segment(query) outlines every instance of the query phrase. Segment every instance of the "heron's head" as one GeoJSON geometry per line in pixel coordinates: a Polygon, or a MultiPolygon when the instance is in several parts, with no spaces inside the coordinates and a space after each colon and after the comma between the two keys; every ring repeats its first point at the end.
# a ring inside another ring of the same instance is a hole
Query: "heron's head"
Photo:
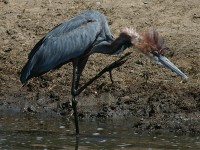
{"type": "Polygon", "coordinates": [[[177,73],[179,75],[186,79],[188,79],[188,77],[171,62],[164,56],[165,52],[169,50],[169,49],[166,45],[162,36],[159,35],[157,31],[154,30],[142,33],[136,32],[136,30],[130,28],[126,28],[122,30],[121,34],[126,35],[126,36],[131,42],[134,45],[143,53],[153,60],[154,62],[158,64],[166,67],[177,73]]]}

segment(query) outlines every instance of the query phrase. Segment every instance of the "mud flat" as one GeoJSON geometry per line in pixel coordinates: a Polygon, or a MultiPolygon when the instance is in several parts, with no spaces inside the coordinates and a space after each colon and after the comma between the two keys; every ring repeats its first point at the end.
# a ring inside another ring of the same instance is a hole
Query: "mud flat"
{"type": "MultiPolygon", "coordinates": [[[[2,0],[0,3],[0,73],[0,111],[19,111],[31,113],[45,113],[70,116],[72,112],[70,106],[70,96],[72,68],[71,64],[65,65],[58,70],[52,71],[38,78],[33,79],[23,88],[19,80],[20,71],[27,59],[27,56],[34,44],[48,32],[51,28],[85,10],[92,9],[98,10],[106,15],[113,35],[117,36],[123,27],[134,27],[139,30],[143,31],[150,28],[156,28],[164,37],[171,50],[167,55],[169,59],[188,75],[189,81],[185,83],[181,82],[182,79],[169,70],[153,64],[134,48],[130,48],[124,52],[135,51],[123,66],[113,71],[114,84],[111,84],[108,73],[85,90],[79,97],[78,109],[80,118],[85,119],[94,119],[98,118],[109,119],[114,119],[123,118],[131,120],[132,127],[139,131],[166,130],[184,133],[200,133],[200,60],[199,62],[200,54],[200,0],[187,1],[177,0],[172,1],[154,0],[150,2],[143,0],[137,0],[135,1],[127,0],[125,4],[122,0],[89,0],[83,1],[78,0],[70,1],[58,0],[52,1],[34,0],[30,1],[24,0],[2,0]]],[[[108,56],[94,54],[90,58],[83,75],[82,82],[83,83],[106,65],[121,57],[119,56],[108,56]]]]}

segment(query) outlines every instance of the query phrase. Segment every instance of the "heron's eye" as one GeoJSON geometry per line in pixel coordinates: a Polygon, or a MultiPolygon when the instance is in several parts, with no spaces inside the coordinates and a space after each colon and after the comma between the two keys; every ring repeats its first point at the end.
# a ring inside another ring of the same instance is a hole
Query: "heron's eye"
{"type": "Polygon", "coordinates": [[[159,54],[157,50],[153,50],[151,53],[155,56],[158,56],[159,54]]]}

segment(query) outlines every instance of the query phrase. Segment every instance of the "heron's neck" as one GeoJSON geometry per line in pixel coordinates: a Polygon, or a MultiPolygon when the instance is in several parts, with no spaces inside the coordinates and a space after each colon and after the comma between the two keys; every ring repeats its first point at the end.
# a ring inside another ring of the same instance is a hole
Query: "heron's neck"
{"type": "Polygon", "coordinates": [[[123,36],[120,36],[118,37],[112,41],[108,46],[107,44],[107,50],[104,52],[107,54],[111,54],[109,55],[116,54],[117,54],[123,51],[127,48],[131,46],[131,43],[129,39],[123,36]]]}

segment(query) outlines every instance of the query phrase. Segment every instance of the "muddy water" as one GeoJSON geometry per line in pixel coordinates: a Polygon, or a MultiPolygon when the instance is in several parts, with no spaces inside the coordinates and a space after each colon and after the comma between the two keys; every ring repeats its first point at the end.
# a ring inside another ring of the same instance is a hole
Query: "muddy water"
{"type": "Polygon", "coordinates": [[[74,137],[74,130],[73,121],[71,120],[67,122],[64,118],[60,118],[52,116],[48,116],[40,115],[41,116],[12,113],[8,113],[0,112],[0,149],[35,149],[39,150],[56,149],[79,149],[83,150],[88,149],[139,149],[144,150],[159,149],[200,149],[200,141],[199,136],[180,136],[168,133],[152,134],[139,134],[133,131],[129,124],[127,120],[103,121],[97,121],[92,120],[88,121],[80,121],[80,126],[81,134],[79,138],[74,137]]]}

